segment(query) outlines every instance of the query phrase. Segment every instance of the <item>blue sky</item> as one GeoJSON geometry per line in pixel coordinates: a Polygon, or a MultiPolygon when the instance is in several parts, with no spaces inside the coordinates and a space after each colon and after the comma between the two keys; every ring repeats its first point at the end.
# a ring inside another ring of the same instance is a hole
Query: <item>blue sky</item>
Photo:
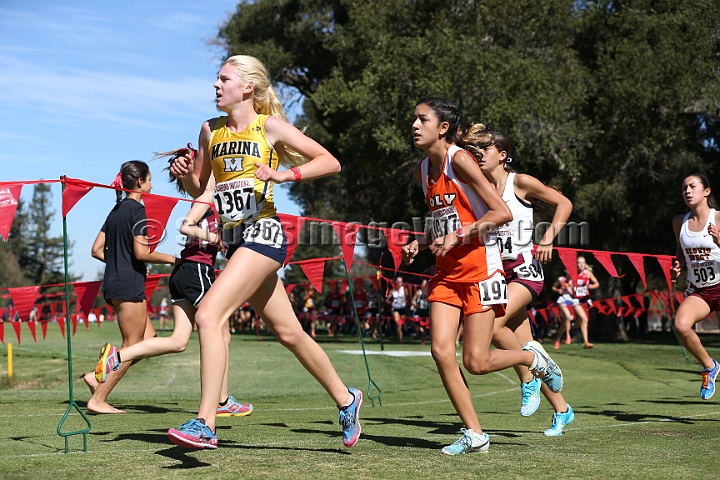
{"type": "MultiPolygon", "coordinates": [[[[219,25],[236,7],[236,0],[91,2],[72,0],[64,2],[4,0],[0,7],[0,181],[58,179],[62,175],[105,184],[112,181],[122,163],[134,159],[149,161],[153,152],[169,150],[197,140],[201,122],[216,115],[213,82],[225,54],[220,48],[207,46],[207,40],[215,37],[219,25]]],[[[67,217],[69,236],[75,243],[71,255],[71,271],[86,280],[96,280],[103,265],[90,257],[91,245],[114,201],[114,192],[97,188],[83,198],[67,217]]],[[[189,203],[179,202],[168,223],[168,236],[157,250],[177,254],[180,250],[176,240],[175,225],[189,208],[189,203]]],[[[176,195],[162,170],[164,163],[154,162],[150,164],[155,194],[176,195]]],[[[298,207],[288,199],[286,189],[275,187],[279,211],[299,215],[298,207]]],[[[52,195],[58,219],[53,225],[53,234],[62,235],[60,214],[61,188],[55,184],[52,195]]],[[[29,204],[33,186],[24,186],[22,197],[29,204]]]]}

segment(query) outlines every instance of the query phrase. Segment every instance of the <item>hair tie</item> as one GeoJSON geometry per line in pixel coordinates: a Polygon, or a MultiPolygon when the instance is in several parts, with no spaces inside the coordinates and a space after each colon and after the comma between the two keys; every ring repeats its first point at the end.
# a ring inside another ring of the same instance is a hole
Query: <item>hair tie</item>
{"type": "Polygon", "coordinates": [[[122,177],[122,172],[119,172],[116,176],[112,183],[111,182],[110,187],[115,188],[123,188],[122,177]]]}

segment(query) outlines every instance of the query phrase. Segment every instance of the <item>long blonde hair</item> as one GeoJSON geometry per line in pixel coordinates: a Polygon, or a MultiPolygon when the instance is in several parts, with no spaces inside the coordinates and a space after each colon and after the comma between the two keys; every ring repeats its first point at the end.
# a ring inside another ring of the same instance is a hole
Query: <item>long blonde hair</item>
{"type": "MultiPolygon", "coordinates": [[[[228,58],[223,65],[229,65],[234,67],[241,80],[245,83],[254,82],[253,107],[256,113],[273,116],[281,119],[287,122],[288,120],[283,108],[272,86],[267,69],[259,60],[254,57],[246,55],[236,55],[228,58]]],[[[280,165],[287,167],[297,166],[308,162],[303,156],[285,147],[284,155],[279,153],[280,165]]]]}

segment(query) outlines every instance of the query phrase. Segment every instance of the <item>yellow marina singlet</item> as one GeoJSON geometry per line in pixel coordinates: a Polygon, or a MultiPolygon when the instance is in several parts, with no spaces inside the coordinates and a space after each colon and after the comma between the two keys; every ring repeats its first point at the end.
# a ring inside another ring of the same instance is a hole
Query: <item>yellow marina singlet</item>
{"type": "Polygon", "coordinates": [[[268,115],[259,115],[243,132],[231,132],[226,125],[228,116],[219,117],[214,125],[208,148],[212,168],[216,182],[213,193],[214,201],[224,229],[230,229],[248,220],[254,221],[275,216],[276,212],[272,194],[273,182],[265,182],[255,178],[256,162],[277,170],[279,163],[277,154],[269,144],[266,137],[265,124],[268,115]]]}

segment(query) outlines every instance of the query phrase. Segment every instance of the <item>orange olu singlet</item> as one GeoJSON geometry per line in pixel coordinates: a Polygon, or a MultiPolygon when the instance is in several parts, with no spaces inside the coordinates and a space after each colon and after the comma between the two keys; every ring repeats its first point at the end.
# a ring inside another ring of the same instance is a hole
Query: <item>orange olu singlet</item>
{"type": "MultiPolygon", "coordinates": [[[[423,190],[433,218],[433,239],[447,235],[461,227],[475,222],[487,212],[488,208],[471,187],[456,176],[453,167],[453,156],[463,150],[459,147],[453,145],[448,148],[439,178],[432,184],[429,173],[430,160],[426,157],[421,164],[421,174],[423,190]]],[[[471,244],[454,246],[444,257],[437,257],[437,272],[446,280],[454,282],[480,282],[503,270],[502,262],[495,231],[472,239],[471,244]]]]}

